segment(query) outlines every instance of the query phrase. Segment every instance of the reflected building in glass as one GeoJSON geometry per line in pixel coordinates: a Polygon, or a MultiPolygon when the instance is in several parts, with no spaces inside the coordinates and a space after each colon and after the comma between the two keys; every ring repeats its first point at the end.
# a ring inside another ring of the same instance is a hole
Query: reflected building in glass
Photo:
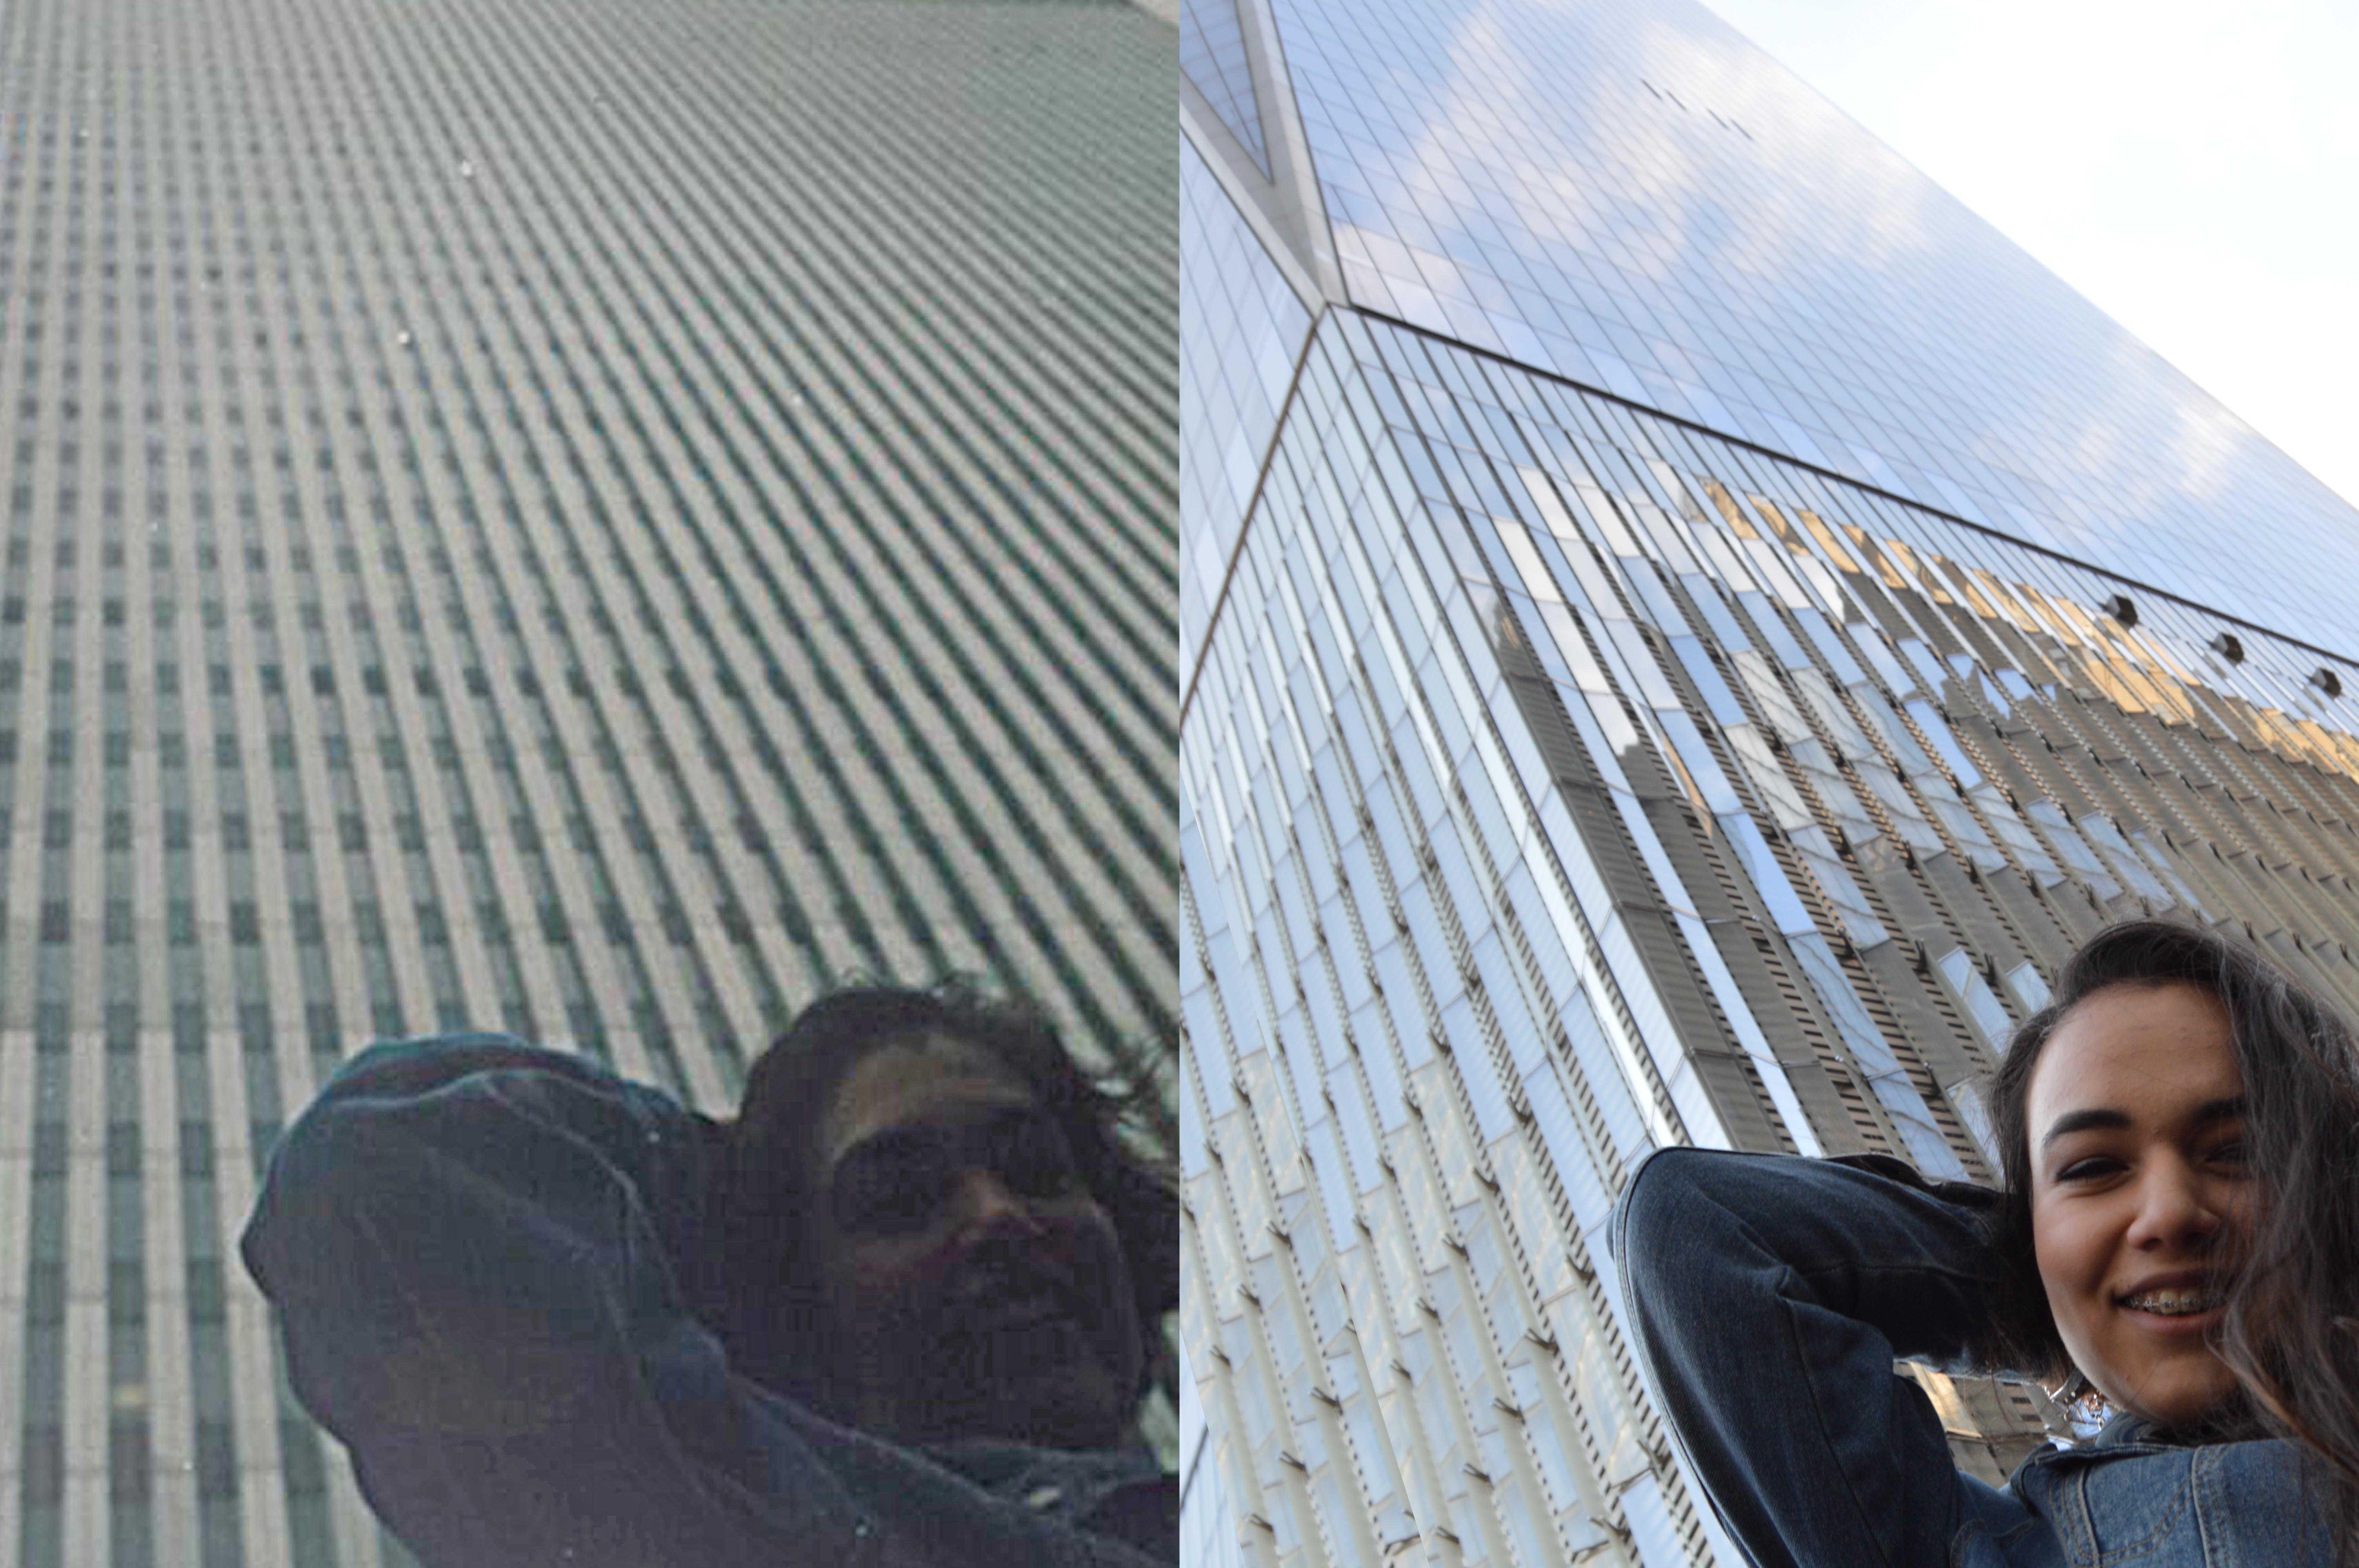
{"type": "MultiPolygon", "coordinates": [[[[1931,1174],[1991,1181],[1995,1160],[1974,1086],[2076,943],[2114,918],[2169,912],[2234,928],[2346,1006],[2359,1006],[2359,514],[1709,14],[1685,1],[1198,0],[1182,14],[1181,930],[1187,1541],[1209,1565],[1734,1563],[1629,1362],[1602,1224],[1627,1172],[1655,1146],[1897,1154],[1931,1174]]],[[[2036,1388],[1915,1370],[1965,1466],[1995,1481],[2062,1416],[2036,1388]]]]}
{"type": "Polygon", "coordinates": [[[1127,4],[441,5],[30,0],[0,10],[0,1564],[7,1568],[368,1568],[408,1561],[364,1509],[343,1455],[288,1397],[265,1304],[234,1255],[265,1152],[341,1059],[373,1037],[473,1026],[567,1045],[725,1113],[745,1063],[819,987],[857,969],[919,979],[953,968],[1030,989],[1083,1041],[1155,1040],[1175,1019],[1174,27],[1127,4]]]}

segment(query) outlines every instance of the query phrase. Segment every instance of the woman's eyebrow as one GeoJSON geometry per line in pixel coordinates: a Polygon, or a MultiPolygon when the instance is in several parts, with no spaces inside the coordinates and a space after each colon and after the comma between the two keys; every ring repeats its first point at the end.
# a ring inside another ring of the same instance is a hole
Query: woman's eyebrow
{"type": "Polygon", "coordinates": [[[915,1155],[925,1154],[943,1145],[944,1134],[933,1129],[887,1128],[857,1141],[838,1157],[831,1174],[832,1181],[846,1172],[876,1164],[893,1165],[915,1155]]]}
{"type": "MultiPolygon", "coordinates": [[[[2126,1129],[2135,1124],[2127,1113],[2109,1108],[2089,1108],[2066,1113],[2057,1119],[2041,1140],[2040,1148],[2043,1152],[2057,1141],[2071,1133],[2096,1129],[2126,1129]]],[[[2200,1105],[2189,1115],[2189,1126],[2198,1129],[2245,1116],[2248,1104],[2243,1096],[2217,1098],[2200,1105]]]]}
{"type": "Polygon", "coordinates": [[[2057,1141],[2072,1133],[2095,1129],[2126,1129],[2133,1125],[2132,1118],[2121,1110],[2105,1108],[2089,1108],[2066,1113],[2056,1119],[2041,1140],[2040,1148],[2043,1152],[2057,1141]]]}
{"type": "Polygon", "coordinates": [[[1046,1108],[1032,1105],[1007,1108],[986,1119],[986,1125],[995,1131],[1036,1128],[1053,1129],[1061,1131],[1063,1123],[1046,1108]]]}
{"type": "Polygon", "coordinates": [[[1061,1129],[1061,1123],[1046,1108],[1037,1106],[1006,1106],[993,1108],[965,1125],[955,1127],[887,1127],[860,1140],[840,1155],[833,1169],[839,1173],[850,1166],[881,1161],[890,1162],[913,1155],[965,1145],[978,1133],[984,1139],[1038,1128],[1061,1129]]]}
{"type": "Polygon", "coordinates": [[[2206,1102],[2193,1111],[2189,1119],[2190,1127],[2201,1128],[2220,1121],[2239,1119],[2247,1114],[2247,1100],[2242,1096],[2219,1098],[2206,1102]]]}

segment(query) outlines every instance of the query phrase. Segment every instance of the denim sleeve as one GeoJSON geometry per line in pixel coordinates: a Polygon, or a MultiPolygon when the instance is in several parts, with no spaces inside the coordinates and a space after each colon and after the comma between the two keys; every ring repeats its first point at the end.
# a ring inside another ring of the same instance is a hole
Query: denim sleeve
{"type": "Polygon", "coordinates": [[[577,1059],[492,1036],[375,1046],[346,1065],[277,1146],[241,1251],[277,1309],[295,1394],[349,1450],[368,1503],[430,1568],[564,1564],[569,1568],[771,1568],[806,1563],[860,1568],[935,1568],[951,1563],[1139,1568],[1137,1554],[1022,1511],[911,1452],[836,1426],[731,1373],[719,1340],[687,1305],[699,1272],[697,1228],[710,1125],[655,1091],[618,1080],[577,1059]]]}
{"type": "Polygon", "coordinates": [[[1934,1193],[1856,1168],[1809,1159],[1672,1149],[1655,1153],[1630,1181],[1608,1233],[1625,1283],[1626,1314],[1647,1380],[1726,1531],[1761,1568],[1939,1568],[1961,1521],[1959,1484],[1942,1426],[1921,1389],[1893,1372],[1896,1357],[1955,1361],[1976,1328],[1989,1256],[1985,1223],[1975,1211],[1934,1193]]]}

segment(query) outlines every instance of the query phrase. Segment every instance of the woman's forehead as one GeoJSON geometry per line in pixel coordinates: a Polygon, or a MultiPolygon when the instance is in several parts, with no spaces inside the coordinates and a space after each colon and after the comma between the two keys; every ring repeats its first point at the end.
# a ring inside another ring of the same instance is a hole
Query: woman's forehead
{"type": "Polygon", "coordinates": [[[954,1036],[933,1034],[884,1044],[863,1054],[837,1083],[819,1129],[823,1165],[831,1164],[853,1144],[887,1127],[940,1125],[966,1121],[1005,1108],[1031,1108],[1037,1100],[1025,1078],[989,1049],[954,1036]]]}
{"type": "Polygon", "coordinates": [[[2090,1108],[2165,1110],[2182,1099],[2191,1105],[2235,1096],[2243,1087],[2232,1044],[2232,1022],[2217,997],[2202,988],[2177,981],[2150,986],[2112,986],[2093,994],[2071,1009],[2046,1043],[2033,1074],[2027,1098],[2034,1130],[2061,1112],[2090,1108]]]}

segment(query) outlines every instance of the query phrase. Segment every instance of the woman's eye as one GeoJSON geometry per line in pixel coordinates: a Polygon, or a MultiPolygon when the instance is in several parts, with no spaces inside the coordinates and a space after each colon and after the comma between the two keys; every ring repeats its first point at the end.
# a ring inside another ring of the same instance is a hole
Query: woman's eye
{"type": "Polygon", "coordinates": [[[2095,1157],[2075,1162],[2059,1171],[2056,1181],[2065,1183],[2091,1179],[2109,1173],[2120,1168],[2119,1162],[2104,1157],[2095,1157]]]}
{"type": "Polygon", "coordinates": [[[840,1173],[832,1198],[837,1224],[846,1233],[875,1236],[905,1234],[929,1224],[940,1206],[946,1184],[940,1160],[906,1155],[898,1159],[875,1161],[858,1170],[840,1173]]]}
{"type": "Polygon", "coordinates": [[[2215,1162],[2241,1169],[2245,1166],[2246,1159],[2246,1148],[2240,1141],[2222,1145],[2212,1152],[2211,1158],[2215,1162]]]}
{"type": "Polygon", "coordinates": [[[1011,1187],[1027,1196],[1042,1197],[1058,1195],[1070,1188],[1079,1175],[1069,1144],[1055,1124],[1027,1120],[1007,1136],[997,1152],[999,1170],[1011,1187]]]}
{"type": "Polygon", "coordinates": [[[847,1203],[839,1217],[845,1229],[857,1234],[882,1235],[899,1234],[922,1227],[931,1217],[937,1198],[914,1182],[901,1181],[857,1195],[847,1203]]]}

